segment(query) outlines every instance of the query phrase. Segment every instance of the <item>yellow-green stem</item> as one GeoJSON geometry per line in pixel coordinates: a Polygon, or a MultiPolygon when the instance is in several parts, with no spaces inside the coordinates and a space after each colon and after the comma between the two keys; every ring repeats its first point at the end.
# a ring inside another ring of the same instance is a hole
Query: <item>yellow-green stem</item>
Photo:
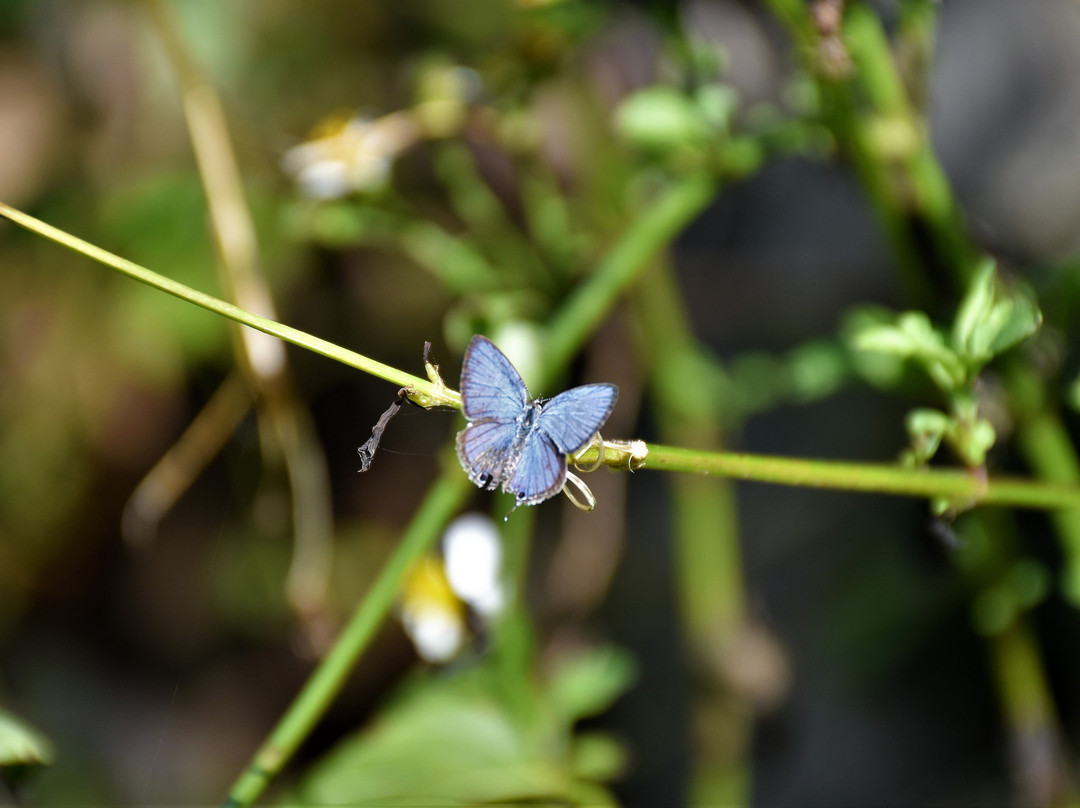
{"type": "Polygon", "coordinates": [[[0,202],[0,215],[40,235],[116,270],[138,281],[235,321],[404,387],[414,390],[413,400],[425,407],[438,405],[460,407],[460,396],[455,392],[312,335],[261,316],[165,277],[56,228],[0,202]]]}
{"type": "MultiPolygon", "coordinates": [[[[932,498],[944,497],[960,509],[981,504],[1041,509],[1080,508],[1080,486],[1007,478],[984,478],[973,472],[960,469],[908,468],[892,464],[855,463],[716,452],[706,452],[649,444],[647,457],[635,467],[719,475],[740,479],[788,485],[932,498]]],[[[587,454],[581,463],[590,462],[587,454]]]]}

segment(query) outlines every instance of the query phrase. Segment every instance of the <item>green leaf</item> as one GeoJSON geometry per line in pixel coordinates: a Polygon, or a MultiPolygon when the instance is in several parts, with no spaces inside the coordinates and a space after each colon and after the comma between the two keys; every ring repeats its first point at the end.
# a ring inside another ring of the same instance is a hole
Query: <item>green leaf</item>
{"type": "Polygon", "coordinates": [[[715,83],[705,85],[696,91],[695,96],[701,115],[705,118],[714,130],[718,132],[725,132],[729,131],[732,119],[738,107],[738,94],[729,86],[715,83]]]}
{"type": "Polygon", "coordinates": [[[1001,353],[1035,333],[1042,324],[1042,314],[1034,301],[1025,295],[1015,297],[1005,306],[1000,318],[1001,322],[989,346],[989,354],[993,356],[1001,353]]]}
{"type": "Polygon", "coordinates": [[[966,293],[958,309],[953,328],[952,339],[953,347],[958,353],[972,355],[972,348],[976,333],[990,311],[994,301],[995,266],[992,260],[986,259],[981,262],[974,275],[966,293]]]}
{"type": "MultiPolygon", "coordinates": [[[[570,727],[561,714],[565,709],[520,712],[499,698],[500,687],[494,683],[492,671],[483,667],[455,674],[425,678],[408,686],[371,726],[345,740],[310,770],[295,794],[285,798],[285,803],[387,806],[434,804],[514,803],[544,800],[572,805],[613,803],[603,787],[583,780],[575,770],[608,771],[611,756],[595,745],[572,752],[570,727]]],[[[613,672],[627,666],[614,651],[589,656],[570,678],[593,683],[583,688],[589,695],[582,698],[580,685],[568,689],[578,695],[577,709],[587,711],[613,698],[614,681],[622,678],[613,672]]]]}
{"type": "Polygon", "coordinates": [[[1041,324],[1042,315],[1031,296],[1022,290],[1014,289],[1005,291],[995,282],[994,263],[987,259],[980,266],[958,311],[953,330],[952,340],[953,348],[966,359],[973,374],[994,357],[1015,345],[1035,332],[1041,324]]]}
{"type": "Polygon", "coordinates": [[[796,401],[808,402],[827,397],[840,389],[850,376],[850,371],[844,351],[833,341],[818,340],[806,342],[794,349],[787,355],[792,394],[796,401]]]}
{"type": "Polygon", "coordinates": [[[905,312],[897,317],[895,324],[869,324],[864,326],[854,336],[852,344],[856,350],[889,354],[914,360],[920,363],[934,382],[945,391],[950,392],[962,386],[966,379],[966,371],[959,357],[945,343],[944,337],[934,329],[928,317],[923,312],[905,312]]]}
{"type": "Polygon", "coordinates": [[[607,646],[593,650],[584,656],[564,664],[555,674],[548,687],[548,695],[555,710],[568,723],[600,713],[606,709],[633,684],[636,674],[634,661],[628,653],[613,646],[607,646]]]}
{"type": "Polygon", "coordinates": [[[55,755],[52,743],[42,734],[8,712],[0,709],[0,766],[25,765],[47,765],[53,762],[55,755]]]}
{"type": "Polygon", "coordinates": [[[996,441],[996,431],[990,422],[984,419],[978,419],[966,429],[958,429],[952,441],[957,451],[967,465],[977,467],[985,464],[987,453],[996,441]]]}
{"type": "Polygon", "coordinates": [[[896,387],[902,378],[904,365],[904,359],[893,354],[861,349],[858,344],[863,333],[870,329],[891,324],[896,315],[892,311],[874,306],[859,306],[850,311],[845,317],[840,328],[840,339],[847,349],[853,369],[863,380],[875,387],[888,390],[896,387]]]}
{"type": "Polygon", "coordinates": [[[303,801],[315,804],[410,805],[420,801],[439,799],[451,804],[459,802],[494,802],[517,798],[553,797],[566,791],[568,777],[544,757],[536,744],[491,697],[481,692],[464,692],[457,688],[431,686],[388,711],[371,728],[342,743],[306,776],[299,791],[303,801]]]}
{"type": "Polygon", "coordinates": [[[627,758],[626,750],[622,745],[608,734],[600,732],[583,732],[576,736],[571,750],[572,770],[580,778],[597,782],[612,779],[625,769],[627,758]]]}
{"type": "Polygon", "coordinates": [[[940,445],[942,438],[952,427],[954,420],[945,413],[937,410],[925,408],[918,408],[910,411],[906,418],[905,423],[911,442],[915,462],[920,464],[928,461],[933,457],[940,445]]]}
{"type": "Polygon", "coordinates": [[[621,104],[616,113],[616,126],[622,135],[640,147],[658,151],[665,151],[684,146],[705,146],[711,138],[710,127],[702,111],[694,100],[672,87],[666,86],[652,86],[634,93],[621,104]]]}

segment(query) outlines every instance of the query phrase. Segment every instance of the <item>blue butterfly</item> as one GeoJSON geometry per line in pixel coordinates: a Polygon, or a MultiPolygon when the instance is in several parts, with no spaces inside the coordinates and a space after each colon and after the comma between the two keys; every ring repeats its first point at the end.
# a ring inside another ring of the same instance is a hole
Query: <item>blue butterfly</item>
{"type": "Polygon", "coordinates": [[[534,505],[557,494],[563,487],[567,474],[567,456],[577,452],[591,441],[612,412],[618,395],[617,387],[610,384],[593,384],[573,388],[548,400],[532,399],[521,377],[506,356],[487,337],[473,336],[466,350],[462,366],[461,389],[464,416],[470,424],[457,435],[457,453],[464,469],[473,483],[488,490],[494,490],[501,482],[503,491],[516,495],[516,505],[534,505]]]}

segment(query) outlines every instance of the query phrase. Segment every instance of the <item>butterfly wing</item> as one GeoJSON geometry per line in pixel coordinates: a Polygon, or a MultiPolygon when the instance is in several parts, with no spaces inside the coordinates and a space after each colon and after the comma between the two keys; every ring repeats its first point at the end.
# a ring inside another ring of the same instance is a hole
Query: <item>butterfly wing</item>
{"type": "Polygon", "coordinates": [[[519,417],[529,401],[529,393],[521,377],[505,355],[487,338],[477,335],[472,338],[465,352],[462,368],[461,389],[464,415],[468,421],[494,420],[502,422],[511,421],[519,417]]]}
{"type": "Polygon", "coordinates": [[[471,423],[457,435],[457,453],[472,483],[491,490],[501,481],[504,490],[515,495],[518,505],[536,504],[558,493],[564,485],[567,472],[566,455],[578,450],[592,438],[611,414],[618,392],[614,385],[600,384],[574,388],[548,400],[526,423],[521,419],[534,404],[522,379],[508,359],[491,341],[479,335],[473,337],[466,351],[462,367],[461,388],[464,416],[471,423]]]}
{"type": "Polygon", "coordinates": [[[545,402],[538,417],[538,429],[546,434],[557,449],[564,454],[573,454],[587,444],[607,420],[614,408],[619,388],[610,384],[591,384],[570,389],[545,402]]]}
{"type": "Polygon", "coordinates": [[[504,479],[509,470],[508,463],[511,453],[517,428],[515,421],[504,422],[493,420],[472,423],[458,433],[456,442],[457,452],[462,465],[469,478],[475,485],[492,490],[504,479]]]}
{"type": "Polygon", "coordinates": [[[531,505],[536,504],[557,494],[563,487],[567,472],[565,455],[561,453],[548,435],[538,428],[534,428],[527,434],[514,464],[509,478],[503,485],[503,490],[515,495],[517,505],[531,505]]]}
{"type": "Polygon", "coordinates": [[[472,338],[466,350],[462,366],[461,389],[464,416],[471,423],[457,435],[457,452],[462,465],[473,484],[492,490],[510,473],[518,420],[529,401],[529,393],[517,371],[501,351],[487,338],[477,335],[472,338]]]}

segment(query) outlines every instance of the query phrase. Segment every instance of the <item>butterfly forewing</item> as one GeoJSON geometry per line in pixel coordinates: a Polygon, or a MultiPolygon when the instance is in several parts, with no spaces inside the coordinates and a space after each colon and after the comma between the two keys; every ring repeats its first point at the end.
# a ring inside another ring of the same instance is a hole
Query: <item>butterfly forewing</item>
{"type": "Polygon", "coordinates": [[[579,450],[596,434],[612,412],[618,395],[618,388],[609,384],[591,384],[570,389],[545,402],[538,418],[538,428],[547,434],[561,453],[570,454],[579,450]]]}
{"type": "Polygon", "coordinates": [[[512,473],[503,486],[504,490],[515,495],[518,506],[535,504],[555,495],[562,489],[566,476],[566,460],[549,437],[537,429],[528,434],[513,467],[512,473]]]}
{"type": "Polygon", "coordinates": [[[462,366],[461,389],[464,416],[470,421],[494,420],[502,422],[511,421],[518,417],[529,402],[529,393],[522,379],[511,363],[491,341],[478,335],[473,337],[466,350],[462,366]]]}

